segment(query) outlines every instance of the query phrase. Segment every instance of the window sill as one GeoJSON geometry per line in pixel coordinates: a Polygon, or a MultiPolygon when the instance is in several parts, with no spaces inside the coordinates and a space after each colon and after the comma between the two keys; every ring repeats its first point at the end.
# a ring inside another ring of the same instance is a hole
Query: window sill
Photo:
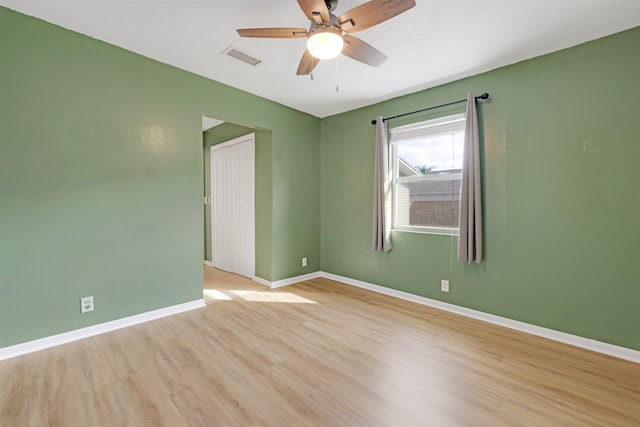
{"type": "Polygon", "coordinates": [[[390,231],[395,232],[405,232],[423,234],[431,234],[451,236],[459,236],[459,228],[428,227],[395,227],[390,231]]]}

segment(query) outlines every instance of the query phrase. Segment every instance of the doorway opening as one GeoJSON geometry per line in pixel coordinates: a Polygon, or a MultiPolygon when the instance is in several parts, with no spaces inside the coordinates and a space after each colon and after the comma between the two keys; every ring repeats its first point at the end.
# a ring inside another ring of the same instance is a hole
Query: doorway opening
{"type": "Polygon", "coordinates": [[[211,147],[210,156],[211,171],[210,175],[211,185],[211,246],[213,266],[224,271],[236,273],[253,279],[255,273],[255,168],[255,134],[251,133],[211,147]]]}
{"type": "MultiPolygon", "coordinates": [[[[253,204],[253,220],[248,220],[247,226],[253,226],[253,236],[250,240],[244,239],[247,244],[226,251],[252,252],[253,256],[253,268],[243,268],[240,273],[254,280],[271,280],[272,210],[272,134],[271,130],[248,126],[217,120],[214,127],[207,128],[203,125],[203,194],[204,198],[203,221],[203,256],[204,264],[210,267],[217,266],[218,261],[225,263],[224,259],[216,259],[225,256],[224,251],[216,257],[215,246],[218,233],[221,241],[229,240],[229,237],[214,231],[215,211],[215,192],[212,192],[212,172],[215,179],[216,167],[211,168],[213,153],[234,139],[252,134],[254,135],[254,158],[252,163],[254,167],[253,174],[248,180],[253,186],[253,194],[250,200],[253,204]]],[[[248,173],[243,173],[230,181],[245,180],[249,177],[248,173]]],[[[223,265],[222,268],[234,270],[223,265]]]]}

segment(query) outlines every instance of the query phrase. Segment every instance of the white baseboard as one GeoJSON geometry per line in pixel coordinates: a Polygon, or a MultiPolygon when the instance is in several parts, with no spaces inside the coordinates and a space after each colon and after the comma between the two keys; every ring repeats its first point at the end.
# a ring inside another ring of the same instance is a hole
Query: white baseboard
{"type": "Polygon", "coordinates": [[[271,287],[271,282],[267,280],[257,276],[255,276],[251,279],[254,281],[262,285],[269,287],[271,287]]]}
{"type": "Polygon", "coordinates": [[[318,277],[323,277],[349,285],[354,286],[390,296],[410,301],[490,323],[549,339],[574,346],[634,362],[640,363],[640,351],[627,348],[582,337],[510,319],[424,297],[342,276],[324,272],[318,272],[318,277]]]}
{"type": "Polygon", "coordinates": [[[265,279],[258,277],[254,277],[253,280],[270,288],[273,289],[297,283],[304,281],[322,277],[322,272],[314,272],[289,278],[280,280],[273,282],[268,281],[265,279]]]}
{"type": "MultiPolygon", "coordinates": [[[[322,277],[349,285],[439,309],[549,339],[633,362],[640,363],[640,351],[627,348],[582,337],[502,317],[389,288],[335,274],[319,271],[307,274],[271,282],[256,276],[253,280],[272,289],[322,277]]],[[[8,347],[0,348],[0,361],[25,354],[130,326],[205,306],[204,299],[190,302],[160,309],[88,327],[8,347]]]]}
{"type": "Polygon", "coordinates": [[[0,348],[0,361],[33,352],[86,338],[104,333],[113,331],[153,320],[206,306],[203,298],[189,302],[171,306],[135,315],[87,327],[51,336],[3,348],[0,348]]]}
{"type": "Polygon", "coordinates": [[[204,259],[203,264],[213,268],[215,268],[215,266],[213,262],[211,261],[205,260],[204,259]]]}
{"type": "Polygon", "coordinates": [[[640,351],[570,334],[483,312],[424,297],[351,278],[321,271],[272,282],[259,278],[253,278],[257,282],[273,288],[289,285],[304,281],[322,277],[349,285],[439,309],[471,318],[527,333],[585,349],[638,363],[640,363],[640,351]]]}

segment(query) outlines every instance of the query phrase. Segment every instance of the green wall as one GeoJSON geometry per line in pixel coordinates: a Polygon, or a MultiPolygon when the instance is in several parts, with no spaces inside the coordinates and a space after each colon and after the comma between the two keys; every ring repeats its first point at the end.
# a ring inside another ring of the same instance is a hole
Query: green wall
{"type": "Polygon", "coordinates": [[[266,181],[257,200],[269,199],[274,209],[257,226],[266,231],[257,245],[272,259],[261,258],[259,266],[273,281],[320,269],[320,232],[319,119],[278,104],[0,7],[0,348],[123,317],[202,298],[203,222],[203,141],[200,118],[204,114],[252,128],[272,130],[271,187],[266,181]],[[96,312],[79,315],[79,298],[94,295],[96,312]],[[301,256],[309,256],[310,266],[303,270],[299,262],[301,256]]]}
{"type": "MultiPolygon", "coordinates": [[[[252,133],[255,134],[255,230],[256,235],[255,248],[255,275],[271,282],[272,268],[271,264],[272,254],[270,244],[272,237],[271,231],[272,227],[272,204],[271,200],[272,170],[272,136],[270,131],[253,129],[232,123],[223,123],[204,132],[204,192],[205,196],[211,197],[210,166],[210,154],[212,146],[221,143],[252,133]]],[[[205,205],[205,236],[204,259],[212,262],[211,221],[211,205],[205,205]]]]}
{"type": "Polygon", "coordinates": [[[637,112],[640,28],[460,81],[321,120],[289,108],[0,7],[0,348],[66,331],[201,298],[205,216],[202,203],[205,178],[201,115],[209,115],[257,133],[256,273],[271,282],[320,270],[639,350],[640,288],[636,266],[640,199],[632,186],[640,180],[640,123],[637,112]],[[393,232],[394,251],[383,255],[371,251],[372,170],[374,129],[369,120],[464,98],[468,91],[491,92],[492,99],[480,103],[485,224],[485,261],[479,265],[462,265],[451,256],[457,243],[446,236],[393,232]],[[79,297],[94,295],[96,312],[79,315],[79,297]],[[451,280],[451,293],[440,293],[439,280],[451,280]],[[309,267],[300,267],[300,257],[308,256],[309,267]]]}
{"type": "Polygon", "coordinates": [[[633,188],[640,180],[640,125],[637,102],[640,97],[640,55],[640,27],[616,35],[449,84],[322,120],[321,164],[322,186],[322,270],[517,320],[631,348],[640,350],[640,286],[637,243],[640,239],[640,193],[633,188]],[[375,130],[370,121],[378,115],[388,116],[465,98],[468,92],[489,92],[492,99],[478,103],[481,125],[484,204],[485,261],[479,265],[464,265],[451,258],[458,241],[446,236],[400,232],[392,232],[394,249],[384,255],[371,250],[372,172],[375,130]],[[450,279],[451,291],[447,295],[439,290],[440,279],[450,279]]]}

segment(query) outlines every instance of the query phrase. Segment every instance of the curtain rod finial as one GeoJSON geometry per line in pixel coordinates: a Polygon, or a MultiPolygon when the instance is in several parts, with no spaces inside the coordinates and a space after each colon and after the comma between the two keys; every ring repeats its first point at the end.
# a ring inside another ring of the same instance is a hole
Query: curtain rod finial
{"type": "Polygon", "coordinates": [[[371,124],[374,125],[378,122],[376,121],[378,120],[374,119],[372,121],[371,119],[371,124]]]}
{"type": "Polygon", "coordinates": [[[481,94],[478,98],[484,99],[488,99],[489,97],[489,93],[485,92],[486,93],[481,94]]]}

